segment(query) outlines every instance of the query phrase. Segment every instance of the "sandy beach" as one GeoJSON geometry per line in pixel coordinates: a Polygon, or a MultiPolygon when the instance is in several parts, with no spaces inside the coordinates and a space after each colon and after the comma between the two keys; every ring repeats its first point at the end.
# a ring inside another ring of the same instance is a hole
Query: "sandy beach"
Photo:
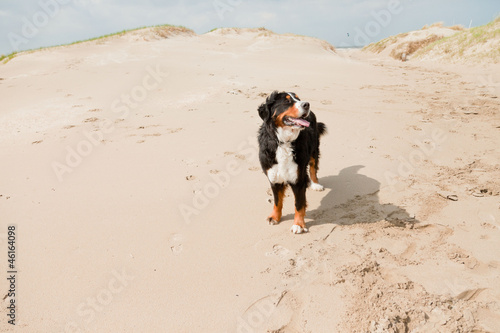
{"type": "MultiPolygon", "coordinates": [[[[106,39],[24,53],[0,66],[0,157],[0,239],[3,257],[7,257],[8,225],[16,227],[16,332],[500,332],[500,63],[449,63],[430,59],[403,61],[357,49],[335,49],[322,40],[294,35],[278,35],[262,29],[219,29],[201,36],[187,31],[161,37],[147,29],[106,39]],[[325,192],[307,191],[306,234],[294,235],[289,230],[293,222],[293,193],[286,192],[282,223],[271,227],[265,221],[272,208],[270,186],[258,163],[256,134],[261,121],[256,109],[273,90],[292,91],[309,103],[319,120],[328,126],[328,134],[322,138],[319,178],[325,192]]],[[[0,288],[3,296],[2,317],[7,318],[9,280],[1,279],[0,288]]],[[[0,331],[12,331],[6,320],[1,320],[0,331]]]]}

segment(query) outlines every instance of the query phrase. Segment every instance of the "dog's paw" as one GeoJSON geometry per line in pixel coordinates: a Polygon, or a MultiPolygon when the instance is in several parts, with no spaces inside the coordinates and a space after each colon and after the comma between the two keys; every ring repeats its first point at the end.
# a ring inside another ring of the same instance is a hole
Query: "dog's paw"
{"type": "Polygon", "coordinates": [[[265,220],[267,221],[269,225],[276,225],[280,223],[274,219],[275,218],[269,217],[265,220]]]}
{"type": "Polygon", "coordinates": [[[324,188],[321,184],[317,183],[311,182],[310,188],[313,190],[318,191],[323,191],[324,189],[324,188]]]}
{"type": "Polygon", "coordinates": [[[298,225],[294,224],[291,228],[290,231],[295,234],[299,234],[304,232],[308,232],[308,229],[304,227],[302,227],[298,225]]]}

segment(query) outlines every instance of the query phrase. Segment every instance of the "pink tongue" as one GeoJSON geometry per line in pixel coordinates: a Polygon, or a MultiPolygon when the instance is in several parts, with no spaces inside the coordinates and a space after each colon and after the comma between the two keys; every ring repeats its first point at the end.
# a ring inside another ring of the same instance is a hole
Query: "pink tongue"
{"type": "Polygon", "coordinates": [[[310,123],[307,121],[303,119],[295,118],[290,118],[290,120],[296,124],[297,124],[304,127],[309,127],[310,123]]]}

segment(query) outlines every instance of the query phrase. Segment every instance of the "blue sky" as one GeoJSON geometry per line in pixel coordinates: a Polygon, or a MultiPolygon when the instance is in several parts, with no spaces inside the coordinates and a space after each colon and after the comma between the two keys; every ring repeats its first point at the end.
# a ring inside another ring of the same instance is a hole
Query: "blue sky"
{"type": "Polygon", "coordinates": [[[67,43],[136,27],[159,24],[183,25],[199,33],[204,33],[216,27],[264,27],[279,33],[287,32],[317,37],[326,40],[336,46],[358,46],[399,33],[417,29],[427,24],[442,21],[447,25],[461,24],[467,27],[482,25],[490,21],[500,14],[500,0],[336,0],[332,1],[320,0],[305,1],[291,0],[205,0],[176,0],[170,1],[148,0],[1,0],[0,9],[0,54],[7,54],[13,51],[67,43]]]}

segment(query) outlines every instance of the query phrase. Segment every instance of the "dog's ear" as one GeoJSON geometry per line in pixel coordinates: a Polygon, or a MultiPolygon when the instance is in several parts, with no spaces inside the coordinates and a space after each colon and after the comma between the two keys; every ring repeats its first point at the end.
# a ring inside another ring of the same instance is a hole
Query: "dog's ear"
{"type": "Polygon", "coordinates": [[[269,119],[270,111],[265,103],[262,103],[258,108],[258,112],[260,117],[263,121],[267,121],[269,119]]]}
{"type": "Polygon", "coordinates": [[[271,118],[272,114],[271,113],[272,106],[276,100],[276,96],[279,94],[278,91],[274,91],[266,98],[266,102],[261,104],[258,109],[259,116],[260,116],[262,120],[267,121],[271,118]]]}

